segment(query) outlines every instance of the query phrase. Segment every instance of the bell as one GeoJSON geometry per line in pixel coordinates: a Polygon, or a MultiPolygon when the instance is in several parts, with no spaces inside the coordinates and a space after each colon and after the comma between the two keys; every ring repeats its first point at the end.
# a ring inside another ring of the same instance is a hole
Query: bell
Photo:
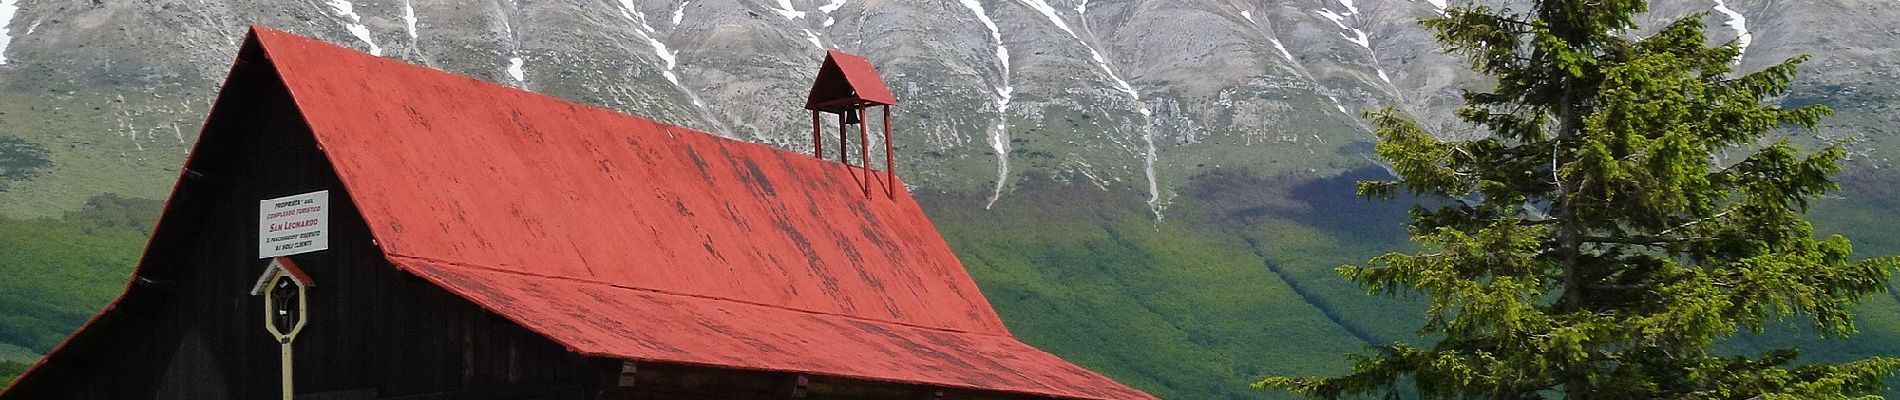
{"type": "Polygon", "coordinates": [[[850,109],[842,114],[842,119],[841,124],[848,125],[852,125],[861,123],[861,118],[858,109],[850,109]]]}

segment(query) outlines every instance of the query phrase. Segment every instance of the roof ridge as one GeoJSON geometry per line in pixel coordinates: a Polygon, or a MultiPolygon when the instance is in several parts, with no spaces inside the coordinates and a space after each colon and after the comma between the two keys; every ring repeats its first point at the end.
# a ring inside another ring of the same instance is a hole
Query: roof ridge
{"type": "MultiPolygon", "coordinates": [[[[682,129],[684,134],[696,135],[745,147],[750,147],[794,155],[805,155],[802,151],[763,142],[755,142],[727,135],[737,132],[715,132],[681,124],[664,121],[654,118],[600,105],[592,104],[495,82],[458,72],[439,69],[430,66],[413,64],[399,59],[380,57],[369,57],[390,66],[401,68],[411,68],[430,73],[448,75],[466,79],[475,85],[492,87],[555,102],[565,106],[597,112],[604,112],[622,118],[632,118],[656,125],[669,136],[682,129]]],[[[269,32],[275,35],[335,47],[339,46],[261,25],[254,24],[250,27],[255,31],[269,32]]],[[[820,157],[812,157],[825,169],[842,169],[849,174],[851,168],[874,169],[820,157]]],[[[294,89],[291,89],[291,98],[301,113],[303,106],[294,89]]],[[[267,55],[274,49],[260,40],[260,46],[267,55]]],[[[277,72],[282,80],[282,68],[274,64],[268,67],[277,72]]],[[[238,63],[247,62],[239,58],[238,63]]]]}
{"type": "Polygon", "coordinates": [[[402,254],[385,250],[385,257],[407,259],[440,264],[461,268],[468,268],[512,275],[593,284],[622,289],[669,295],[721,301],[816,315],[832,316],[855,320],[946,332],[1007,338],[1015,340],[1014,336],[1005,332],[983,332],[955,329],[852,315],[795,308],[780,305],[715,296],[624,285],[604,281],[571,277],[537,274],[463,262],[402,254]]]}

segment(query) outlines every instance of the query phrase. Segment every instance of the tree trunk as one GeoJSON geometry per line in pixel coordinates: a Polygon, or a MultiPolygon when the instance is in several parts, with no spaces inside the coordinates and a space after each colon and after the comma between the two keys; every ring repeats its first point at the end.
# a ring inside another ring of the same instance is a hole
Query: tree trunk
{"type": "MultiPolygon", "coordinates": [[[[1579,258],[1582,234],[1578,225],[1573,188],[1580,189],[1564,182],[1560,172],[1563,142],[1577,136],[1576,115],[1573,84],[1566,82],[1562,95],[1557,104],[1559,123],[1552,156],[1552,172],[1555,182],[1560,209],[1556,217],[1559,231],[1558,243],[1564,288],[1558,308],[1564,312],[1577,312],[1583,309],[1584,286],[1580,274],[1579,258]]],[[[1587,364],[1566,368],[1563,386],[1566,400],[1584,400],[1591,398],[1587,377],[1587,364]]]]}

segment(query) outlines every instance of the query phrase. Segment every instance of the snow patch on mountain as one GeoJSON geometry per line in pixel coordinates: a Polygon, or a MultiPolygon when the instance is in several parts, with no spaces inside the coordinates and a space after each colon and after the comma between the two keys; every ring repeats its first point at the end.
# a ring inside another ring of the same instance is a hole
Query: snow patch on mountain
{"type": "Polygon", "coordinates": [[[1259,26],[1259,22],[1254,19],[1250,10],[1244,10],[1240,12],[1241,16],[1250,23],[1260,27],[1260,29],[1266,33],[1266,38],[1287,61],[1296,61],[1291,53],[1277,37],[1275,33],[1263,26],[1259,26]]]}
{"type": "Polygon", "coordinates": [[[815,32],[809,29],[801,29],[801,30],[807,41],[815,47],[822,50],[827,49],[827,47],[815,32]]]}
{"type": "Polygon", "coordinates": [[[1009,134],[1007,126],[1008,114],[1008,106],[1013,96],[1014,89],[1010,79],[1011,69],[1008,50],[1005,45],[999,28],[978,0],[960,0],[961,4],[973,12],[980,23],[987,28],[992,39],[996,44],[995,54],[1001,70],[1000,82],[994,88],[994,100],[999,117],[989,139],[990,144],[997,157],[998,174],[993,192],[985,206],[988,210],[1000,197],[1002,189],[1006,186],[1009,170],[1009,134]]]}
{"type": "MultiPolygon", "coordinates": [[[[796,25],[805,26],[798,23],[797,21],[806,17],[808,13],[803,11],[796,10],[790,0],[777,0],[777,8],[768,7],[768,9],[782,16],[796,25]]],[[[800,32],[805,37],[806,41],[819,50],[826,50],[828,48],[818,34],[809,28],[805,27],[801,27],[800,32]]],[[[827,20],[824,25],[828,28],[832,22],[827,14],[827,20]]],[[[842,7],[842,2],[838,2],[838,6],[842,7]]]]}
{"type": "MultiPolygon", "coordinates": [[[[677,72],[677,51],[669,48],[664,42],[660,40],[656,29],[649,23],[646,15],[636,7],[632,0],[619,0],[621,15],[636,26],[635,33],[647,42],[655,54],[662,62],[661,75],[688,97],[689,101],[702,112],[702,117],[713,123],[717,123],[704,102],[698,97],[696,93],[685,86],[679,78],[677,72]]],[[[682,12],[676,11],[676,18],[682,12]]]]}
{"type": "Polygon", "coordinates": [[[1314,12],[1332,22],[1338,27],[1346,32],[1339,33],[1343,38],[1365,50],[1369,57],[1370,63],[1375,70],[1377,76],[1388,85],[1392,83],[1390,76],[1378,63],[1378,57],[1371,44],[1369,35],[1362,29],[1348,24],[1349,20],[1356,20],[1361,15],[1352,0],[1338,0],[1347,11],[1343,13],[1335,12],[1328,8],[1322,8],[1314,12]]]}
{"type": "Polygon", "coordinates": [[[821,13],[825,15],[824,27],[830,27],[835,23],[835,19],[830,15],[835,11],[843,7],[849,0],[832,0],[828,3],[817,8],[821,13]]]}
{"type": "Polygon", "coordinates": [[[682,0],[674,10],[671,17],[671,24],[676,27],[680,25],[683,21],[684,15],[684,11],[691,0],[682,0]]]}
{"type": "MultiPolygon", "coordinates": [[[[504,67],[505,73],[512,77],[518,86],[525,87],[525,58],[521,57],[519,38],[516,31],[513,27],[514,22],[509,10],[500,10],[499,19],[507,39],[506,50],[509,54],[508,65],[504,67]]],[[[514,6],[514,1],[510,0],[507,5],[514,6]]]]}
{"type": "Polygon", "coordinates": [[[654,53],[663,63],[662,75],[671,83],[677,86],[682,85],[674,71],[677,61],[677,52],[672,50],[663,42],[658,40],[656,31],[646,20],[646,16],[633,5],[631,0],[620,0],[622,16],[637,26],[635,33],[648,43],[654,53]]]}
{"type": "Polygon", "coordinates": [[[849,0],[832,0],[828,3],[817,8],[823,13],[829,14],[843,7],[849,0]]]}
{"type": "Polygon", "coordinates": [[[786,18],[795,20],[806,17],[806,12],[796,10],[789,0],[776,0],[777,6],[776,8],[768,8],[769,10],[786,18]]]}
{"type": "Polygon", "coordinates": [[[1338,13],[1326,8],[1323,8],[1315,12],[1331,22],[1344,31],[1339,34],[1349,41],[1369,51],[1371,50],[1369,37],[1363,30],[1351,26],[1347,24],[1347,17],[1356,14],[1349,12],[1344,14],[1338,13]]]}
{"type": "MultiPolygon", "coordinates": [[[[1158,155],[1154,140],[1153,113],[1145,103],[1136,89],[1118,74],[1099,51],[1066,23],[1053,7],[1044,0],[1021,0],[1021,2],[1040,12],[1058,27],[1069,34],[1090,53],[1091,58],[1105,73],[1116,89],[1127,95],[1132,101],[1143,119],[1142,136],[1145,147],[1142,156],[1150,197],[1147,202],[1157,219],[1162,219],[1158,179],[1154,165],[1158,155]]],[[[1075,9],[1078,14],[1085,14],[1087,9],[1087,0],[1079,1],[1075,9]]],[[[1079,15],[1084,26],[1086,30],[1086,15],[1079,15]]]]}
{"type": "Polygon", "coordinates": [[[1369,36],[1362,30],[1357,28],[1348,28],[1353,35],[1347,36],[1342,33],[1342,36],[1346,37],[1351,42],[1370,52],[1371,49],[1369,36]]]}
{"type": "Polygon", "coordinates": [[[1345,16],[1334,12],[1327,8],[1322,8],[1316,11],[1317,14],[1332,22],[1341,29],[1344,30],[1353,29],[1344,23],[1345,16]]]}
{"type": "Polygon", "coordinates": [[[368,28],[361,21],[361,16],[354,11],[354,4],[347,0],[326,0],[326,3],[338,17],[348,19],[344,24],[345,29],[353,36],[363,42],[369,47],[369,51],[372,55],[381,56],[382,50],[374,41],[368,28]]]}
{"type": "Polygon", "coordinates": [[[524,58],[518,56],[509,58],[509,64],[506,68],[506,73],[518,83],[525,83],[525,62],[524,58]]]}
{"type": "Polygon", "coordinates": [[[1276,38],[1270,37],[1268,39],[1285,59],[1289,61],[1295,61],[1294,57],[1281,41],[1276,38]]]}
{"type": "Polygon", "coordinates": [[[402,18],[405,22],[407,35],[414,41],[418,38],[417,27],[417,23],[418,19],[415,13],[414,9],[410,0],[405,0],[403,6],[403,13],[402,18]]]}
{"type": "Polygon", "coordinates": [[[5,56],[5,51],[10,44],[12,38],[10,34],[11,23],[15,15],[19,8],[17,4],[19,0],[0,0],[0,65],[8,64],[8,60],[5,56]]]}
{"type": "Polygon", "coordinates": [[[1730,18],[1723,24],[1734,30],[1737,34],[1736,43],[1738,50],[1736,61],[1740,61],[1747,48],[1752,43],[1752,34],[1748,29],[1746,16],[1730,8],[1724,0],[1713,0],[1714,4],[1713,10],[1723,14],[1730,18]]]}
{"type": "Polygon", "coordinates": [[[1060,29],[1080,40],[1079,36],[1059,15],[1055,9],[1044,0],[1022,0],[1022,3],[1034,9],[1046,17],[1060,29]]]}

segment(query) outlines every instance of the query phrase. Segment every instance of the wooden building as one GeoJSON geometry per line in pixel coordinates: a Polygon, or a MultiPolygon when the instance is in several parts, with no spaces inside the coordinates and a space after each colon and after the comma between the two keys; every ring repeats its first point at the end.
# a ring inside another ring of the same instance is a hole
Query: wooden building
{"type": "Polygon", "coordinates": [[[914,200],[892,180],[889,191],[863,183],[883,173],[634,117],[378,57],[273,30],[254,27],[245,42],[125,293],[0,395],[0,399],[279,399],[283,359],[290,355],[296,399],[1145,399],[1149,396],[1014,339],[914,200]],[[283,244],[278,229],[308,229],[315,222],[324,243],[283,244]],[[301,326],[287,351],[266,326],[301,326]],[[268,220],[313,209],[324,216],[280,224],[268,220]],[[303,306],[266,310],[266,301],[303,306]]]}

